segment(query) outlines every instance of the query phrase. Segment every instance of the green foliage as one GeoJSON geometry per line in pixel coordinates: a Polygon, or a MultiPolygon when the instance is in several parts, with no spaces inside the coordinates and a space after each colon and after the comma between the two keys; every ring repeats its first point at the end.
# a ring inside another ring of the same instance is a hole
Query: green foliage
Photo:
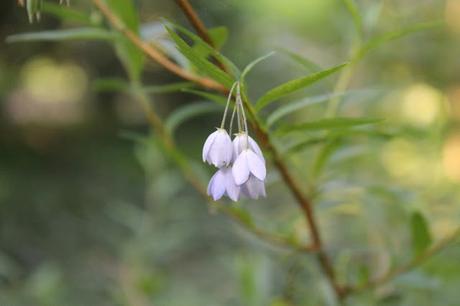
{"type": "Polygon", "coordinates": [[[356,127],[366,125],[374,124],[382,122],[382,119],[370,118],[355,118],[338,117],[334,118],[327,118],[319,120],[298,124],[290,125],[286,125],[279,128],[276,132],[279,135],[283,135],[291,132],[300,131],[330,130],[333,129],[342,129],[356,127]]]}
{"type": "Polygon", "coordinates": [[[74,22],[85,25],[89,26],[90,25],[96,25],[95,22],[91,16],[78,10],[68,6],[59,5],[54,3],[45,1],[42,6],[42,12],[52,15],[64,21],[74,22]]]}
{"type": "Polygon", "coordinates": [[[343,0],[344,3],[347,9],[350,13],[353,19],[353,22],[357,33],[359,38],[362,39],[364,38],[364,34],[363,21],[357,5],[355,1],[356,0],[343,0]]]}
{"type": "Polygon", "coordinates": [[[110,32],[106,30],[98,28],[72,28],[74,29],[59,30],[55,30],[36,32],[17,34],[8,36],[6,41],[11,43],[16,42],[46,41],[53,41],[76,40],[114,40],[116,37],[115,33],[110,32]]]}
{"type": "Polygon", "coordinates": [[[336,72],[346,66],[347,64],[345,63],[304,77],[287,82],[272,89],[262,96],[258,100],[255,105],[255,110],[259,111],[271,103],[289,94],[304,88],[336,72]]]}
{"type": "Polygon", "coordinates": [[[193,89],[190,89],[182,88],[183,93],[184,92],[193,94],[206,99],[210,101],[214,101],[214,102],[222,105],[226,105],[226,103],[227,99],[224,97],[220,95],[207,92],[193,89]]]}
{"type": "Polygon", "coordinates": [[[411,223],[410,221],[412,240],[412,250],[415,257],[423,253],[430,245],[432,240],[431,237],[427,220],[425,218],[420,212],[414,212],[411,216],[411,223]]]}
{"type": "Polygon", "coordinates": [[[218,82],[225,86],[229,87],[233,84],[233,80],[230,76],[215,65],[204,58],[199,54],[174,32],[174,30],[167,26],[164,26],[175,43],[178,49],[191,63],[193,63],[200,72],[214,79],[218,82]]]}
{"type": "MultiPolygon", "coordinates": [[[[118,56],[125,68],[129,76],[133,80],[139,80],[144,66],[144,53],[140,50],[130,41],[119,32],[115,32],[116,37],[115,44],[115,49],[118,56]]],[[[139,21],[137,12],[133,0],[126,0],[122,1],[118,0],[104,0],[110,6],[113,11],[126,27],[135,33],[139,33],[139,21]]]]}
{"type": "Polygon", "coordinates": [[[256,59],[250,63],[246,66],[241,74],[240,78],[243,83],[245,82],[245,79],[248,73],[259,63],[263,61],[271,56],[275,54],[275,52],[271,52],[267,54],[256,59]]]}
{"type": "Polygon", "coordinates": [[[168,118],[165,123],[166,130],[170,133],[173,134],[180,124],[181,124],[188,119],[194,118],[200,115],[216,112],[222,112],[223,110],[222,106],[214,103],[206,102],[199,103],[193,103],[179,108],[172,113],[168,118]]]}

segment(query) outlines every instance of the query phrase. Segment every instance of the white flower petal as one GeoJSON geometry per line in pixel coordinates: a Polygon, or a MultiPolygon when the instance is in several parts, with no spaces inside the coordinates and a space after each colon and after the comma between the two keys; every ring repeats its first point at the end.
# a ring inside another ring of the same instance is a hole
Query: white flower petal
{"type": "Polygon", "coordinates": [[[225,178],[221,170],[218,170],[213,176],[210,181],[208,185],[208,195],[210,195],[214,200],[215,201],[219,200],[224,194],[225,192],[225,178]]]}
{"type": "Polygon", "coordinates": [[[225,181],[226,193],[229,198],[234,201],[238,201],[240,194],[240,187],[236,185],[235,180],[234,180],[231,168],[227,168],[225,171],[225,181]]]}
{"type": "Polygon", "coordinates": [[[250,171],[255,177],[262,181],[265,180],[266,174],[266,168],[264,163],[262,159],[256,154],[254,152],[250,150],[246,150],[247,154],[247,160],[250,171]]]}
{"type": "Polygon", "coordinates": [[[217,135],[218,131],[215,131],[208,136],[204,144],[202,152],[202,156],[203,162],[207,161],[209,151],[217,135]]]}
{"type": "Polygon", "coordinates": [[[241,185],[245,183],[248,180],[250,172],[248,164],[247,155],[248,150],[246,150],[238,156],[238,157],[235,161],[232,168],[232,173],[234,178],[237,185],[241,185]]]}
{"type": "Polygon", "coordinates": [[[247,182],[241,187],[241,190],[242,194],[252,199],[257,199],[260,197],[265,197],[266,195],[264,182],[251,175],[247,182]]]}
{"type": "Polygon", "coordinates": [[[265,163],[265,160],[262,152],[260,148],[253,138],[249,137],[249,145],[252,150],[261,158],[264,163],[265,163]]]}
{"type": "Polygon", "coordinates": [[[209,156],[211,161],[213,165],[220,168],[227,165],[231,163],[233,154],[233,150],[231,138],[225,130],[219,129],[216,137],[210,149],[209,156]]]}

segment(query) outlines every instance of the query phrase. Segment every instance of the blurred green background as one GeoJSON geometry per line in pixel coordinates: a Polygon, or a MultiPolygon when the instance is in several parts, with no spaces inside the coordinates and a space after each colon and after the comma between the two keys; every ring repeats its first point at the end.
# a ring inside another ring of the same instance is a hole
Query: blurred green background
{"type": "MultiPolygon", "coordinates": [[[[260,241],[223,215],[216,213],[182,177],[180,172],[155,143],[140,107],[127,94],[98,91],[94,83],[101,77],[127,78],[110,45],[104,42],[42,42],[7,44],[4,39],[11,34],[76,26],[45,13],[40,23],[28,23],[26,12],[13,1],[0,2],[0,306],[59,305],[119,305],[142,306],[242,305],[246,306],[333,305],[331,294],[312,256],[285,250],[260,241]]],[[[315,208],[326,245],[342,282],[354,283],[383,274],[389,267],[409,261],[412,255],[410,221],[414,211],[426,217],[434,242],[451,233],[460,224],[460,0],[417,0],[393,1],[362,0],[357,2],[363,16],[364,37],[372,37],[413,24],[443,20],[445,25],[396,40],[370,52],[356,67],[348,86],[360,93],[345,98],[340,113],[349,116],[367,115],[386,119],[379,127],[378,135],[350,135],[341,144],[318,177],[309,175],[321,146],[310,144],[286,159],[306,189],[315,184],[315,208]]],[[[285,48],[326,67],[348,60],[357,38],[352,17],[341,0],[220,0],[192,1],[208,27],[226,26],[230,33],[222,52],[242,67],[257,57],[276,49],[278,54],[256,67],[248,79],[250,96],[255,98],[277,84],[310,72],[283,52],[285,48]]],[[[460,305],[460,246],[456,243],[416,269],[375,290],[364,291],[349,298],[348,305],[460,305]]],[[[308,239],[303,217],[273,166],[269,166],[268,199],[237,204],[249,212],[260,227],[305,243],[308,239]]],[[[198,117],[184,123],[175,133],[178,145],[199,165],[203,141],[219,121],[219,114],[198,117]]],[[[146,37],[162,34],[160,16],[188,26],[187,21],[173,1],[136,1],[146,37]]],[[[152,102],[163,117],[182,106],[199,101],[195,96],[180,93],[152,94],[152,102]]],[[[147,63],[142,81],[150,86],[180,81],[153,63],[147,63]]],[[[293,98],[332,92],[337,78],[330,78],[293,98]]],[[[315,105],[293,114],[287,119],[300,121],[321,116],[325,107],[315,105]]],[[[102,17],[84,0],[70,5],[99,21],[102,17]]],[[[283,148],[305,136],[296,134],[278,144],[283,148]]],[[[209,178],[213,170],[203,166],[204,177],[209,178]]]]}

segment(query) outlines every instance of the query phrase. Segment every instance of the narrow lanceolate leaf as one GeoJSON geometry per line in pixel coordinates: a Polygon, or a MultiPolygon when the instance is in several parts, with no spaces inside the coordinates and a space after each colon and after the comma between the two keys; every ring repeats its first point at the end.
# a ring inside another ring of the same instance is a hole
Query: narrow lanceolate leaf
{"type": "Polygon", "coordinates": [[[313,165],[312,174],[315,178],[319,176],[322,172],[330,158],[333,154],[339,147],[341,143],[340,139],[337,137],[335,137],[331,140],[324,146],[322,148],[318,154],[315,161],[313,165]]]}
{"type": "Polygon", "coordinates": [[[204,114],[216,112],[222,112],[222,106],[214,103],[206,102],[202,102],[200,103],[192,103],[177,109],[170,115],[166,121],[165,126],[168,131],[173,134],[176,128],[181,124],[187,120],[204,114]]]}
{"type": "Polygon", "coordinates": [[[349,118],[340,117],[336,118],[327,118],[315,121],[308,122],[295,125],[283,126],[275,132],[279,134],[284,134],[295,131],[307,131],[337,129],[348,128],[378,123],[382,121],[382,119],[370,118],[349,118]]]}
{"type": "Polygon", "coordinates": [[[252,68],[260,62],[275,54],[273,51],[269,53],[256,59],[250,63],[246,66],[241,74],[240,80],[241,79],[243,83],[246,76],[252,69],[252,68]]]}
{"type": "Polygon", "coordinates": [[[324,103],[335,97],[343,97],[346,93],[340,93],[338,94],[327,94],[310,97],[308,97],[297,102],[288,104],[278,108],[272,113],[271,113],[267,119],[267,126],[270,127],[279,120],[286,116],[295,112],[305,107],[321,103],[324,103]]]}
{"type": "Polygon", "coordinates": [[[346,63],[340,65],[315,73],[298,79],[292,80],[270,90],[257,101],[255,107],[257,112],[271,103],[289,94],[304,88],[334,73],[344,67],[346,63]]]}
{"type": "Polygon", "coordinates": [[[223,26],[219,26],[219,27],[210,28],[208,29],[208,33],[215,47],[215,48],[219,50],[226,42],[228,38],[228,30],[227,28],[223,26]]]}
{"type": "Polygon", "coordinates": [[[229,87],[233,84],[233,79],[226,73],[212,63],[205,59],[200,56],[181,38],[170,27],[165,27],[168,32],[170,36],[174,41],[179,51],[202,73],[212,78],[223,85],[229,87]]]}
{"type": "Polygon", "coordinates": [[[60,30],[56,30],[36,32],[25,33],[12,35],[7,37],[6,41],[10,43],[17,42],[44,41],[52,41],[75,40],[114,40],[114,34],[106,30],[98,28],[75,28],[77,29],[60,30]]]}
{"type": "Polygon", "coordinates": [[[416,256],[424,252],[430,245],[432,240],[429,229],[428,223],[422,214],[418,212],[414,212],[411,217],[411,224],[412,246],[413,254],[416,256]]]}
{"type": "Polygon", "coordinates": [[[144,91],[147,93],[160,94],[171,93],[180,91],[191,88],[195,86],[194,83],[190,82],[177,82],[179,83],[174,83],[162,85],[153,85],[144,87],[144,91]]]}
{"type": "MultiPolygon", "coordinates": [[[[196,44],[190,49],[198,56],[200,56],[205,59],[210,55],[211,55],[219,61],[224,64],[224,66],[229,68],[232,74],[238,76],[240,73],[239,69],[237,68],[235,64],[222,54],[203,40],[202,38],[185,28],[179,25],[169,22],[168,22],[171,26],[192,40],[196,44]]],[[[219,31],[216,32],[219,33],[219,31]]]]}
{"type": "Polygon", "coordinates": [[[354,25],[359,37],[362,39],[364,37],[363,20],[356,3],[355,0],[343,0],[344,3],[347,9],[351,15],[352,16],[354,25]]]}
{"type": "Polygon", "coordinates": [[[282,48],[278,49],[284,54],[288,56],[290,59],[304,67],[307,71],[311,72],[315,72],[323,70],[320,66],[311,60],[306,58],[303,56],[289,50],[282,48]]]}
{"type": "MultiPolygon", "coordinates": [[[[144,62],[145,58],[143,52],[130,41],[120,33],[116,33],[115,46],[115,50],[119,59],[122,63],[130,78],[134,80],[139,80],[144,66],[144,62]]],[[[135,33],[139,33],[139,20],[136,7],[133,0],[104,0],[118,18],[122,21],[124,26],[135,33]]]]}
{"type": "Polygon", "coordinates": [[[212,101],[222,105],[226,105],[226,98],[220,95],[210,93],[198,90],[190,89],[182,89],[182,91],[196,95],[206,99],[210,101],[212,101]]]}
{"type": "Polygon", "coordinates": [[[59,5],[51,2],[44,2],[42,8],[43,12],[54,16],[64,21],[68,21],[75,22],[85,25],[94,25],[96,22],[93,21],[90,15],[79,11],[68,6],[59,5]]]}
{"type": "Polygon", "coordinates": [[[386,33],[371,39],[365,43],[358,53],[355,60],[359,59],[365,55],[370,51],[386,43],[403,37],[414,33],[426,30],[438,28],[446,24],[442,21],[436,21],[417,24],[410,26],[394,31],[386,33]]]}
{"type": "Polygon", "coordinates": [[[97,79],[93,81],[92,86],[95,91],[102,92],[124,92],[128,91],[130,86],[126,80],[119,78],[100,78],[102,79],[97,79]]]}

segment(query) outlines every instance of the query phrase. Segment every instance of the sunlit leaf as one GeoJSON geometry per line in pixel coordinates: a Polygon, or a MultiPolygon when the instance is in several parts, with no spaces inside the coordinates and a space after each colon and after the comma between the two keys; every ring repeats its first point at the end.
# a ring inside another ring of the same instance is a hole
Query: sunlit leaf
{"type": "Polygon", "coordinates": [[[114,40],[114,34],[106,30],[98,28],[75,28],[73,29],[59,30],[55,30],[36,32],[25,33],[12,35],[7,37],[6,41],[10,43],[17,42],[44,41],[52,41],[75,40],[114,40]]]}
{"type": "Polygon", "coordinates": [[[168,32],[170,36],[175,42],[178,49],[189,61],[193,63],[200,72],[212,78],[223,85],[229,87],[233,84],[233,80],[230,76],[215,65],[195,52],[191,47],[170,28],[167,26],[165,27],[168,32]]]}
{"type": "Polygon", "coordinates": [[[241,74],[240,78],[244,83],[244,80],[246,76],[252,69],[252,68],[260,62],[275,54],[275,52],[271,52],[267,54],[256,59],[250,63],[246,66],[241,74]]]}
{"type": "MultiPolygon", "coordinates": [[[[135,80],[139,80],[144,64],[144,60],[145,58],[143,52],[122,34],[117,32],[116,34],[115,47],[116,52],[131,79],[135,80]]],[[[111,9],[121,20],[126,27],[135,33],[139,33],[139,21],[136,9],[133,0],[125,0],[121,1],[117,0],[105,0],[105,1],[111,9]]]]}
{"type": "Polygon", "coordinates": [[[203,91],[192,89],[182,89],[183,92],[191,93],[195,95],[199,96],[208,100],[213,101],[217,103],[222,105],[226,105],[226,98],[220,95],[215,94],[203,91]]]}
{"type": "Polygon", "coordinates": [[[412,251],[415,256],[419,255],[427,249],[430,245],[432,240],[429,229],[428,223],[422,214],[418,212],[414,212],[411,217],[411,224],[412,246],[412,251]]]}
{"type": "Polygon", "coordinates": [[[177,109],[170,115],[166,121],[165,126],[168,131],[172,134],[177,127],[184,122],[189,119],[196,117],[196,116],[216,112],[222,112],[222,106],[214,103],[206,102],[202,102],[200,103],[191,103],[177,109]]]}
{"type": "Polygon", "coordinates": [[[269,91],[258,100],[255,105],[257,112],[271,103],[289,94],[304,88],[334,73],[347,65],[345,63],[304,77],[297,79],[289,81],[279,86],[274,88],[269,91]]]}
{"type": "Polygon", "coordinates": [[[278,134],[284,134],[295,131],[308,131],[321,130],[338,129],[347,128],[378,123],[382,121],[382,119],[370,118],[354,118],[339,117],[335,118],[327,118],[315,121],[307,122],[299,124],[286,126],[282,127],[275,132],[278,134]]]}

